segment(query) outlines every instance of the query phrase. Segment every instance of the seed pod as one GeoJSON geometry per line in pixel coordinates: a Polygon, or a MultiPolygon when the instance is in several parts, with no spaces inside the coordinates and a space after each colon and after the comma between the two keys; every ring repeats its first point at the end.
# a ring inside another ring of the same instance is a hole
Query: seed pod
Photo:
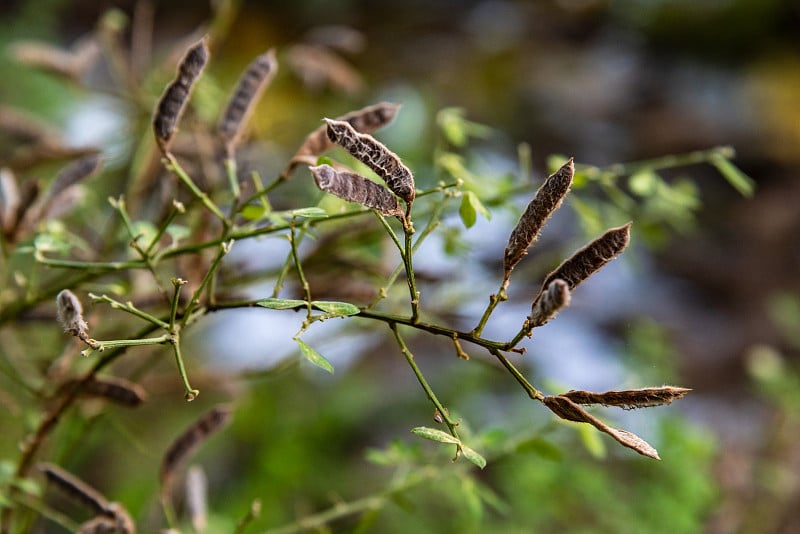
{"type": "Polygon", "coordinates": [[[400,158],[383,145],[368,134],[359,134],[348,122],[328,119],[324,119],[328,125],[327,132],[329,138],[344,148],[352,155],[371,169],[386,182],[391,191],[406,202],[409,208],[415,198],[415,189],[413,176],[408,168],[400,162],[400,158]]]}
{"type": "MultiPolygon", "coordinates": [[[[395,117],[401,104],[382,102],[345,114],[335,120],[346,121],[356,130],[362,133],[371,133],[389,124],[395,117]]],[[[333,146],[333,142],[328,138],[327,125],[322,125],[306,137],[303,143],[292,158],[289,164],[283,172],[282,177],[287,178],[298,164],[313,164],[318,156],[333,146]]]]}
{"type": "Polygon", "coordinates": [[[160,470],[160,479],[162,487],[162,495],[166,495],[169,490],[171,480],[178,468],[191,454],[197,448],[213,434],[223,428],[229,420],[231,415],[231,407],[223,406],[218,406],[203,415],[183,432],[172,444],[168,449],[163,458],[160,470]]]}
{"type": "Polygon", "coordinates": [[[655,459],[660,460],[657,450],[645,441],[634,434],[624,430],[610,427],[587,412],[568,398],[564,396],[545,396],[543,400],[544,404],[554,413],[559,417],[566,420],[585,423],[589,423],[599,430],[609,435],[624,446],[630,448],[643,455],[655,459]]]}
{"type": "Polygon", "coordinates": [[[596,404],[620,407],[627,410],[639,408],[667,405],[685,396],[692,389],[670,386],[662,386],[664,387],[644,388],[598,393],[580,390],[572,390],[561,395],[578,404],[596,404]]]}
{"type": "Polygon", "coordinates": [[[218,130],[226,146],[229,156],[231,155],[234,147],[239,140],[246,124],[261,94],[275,76],[278,66],[273,48],[256,57],[249,65],[240,78],[218,126],[218,130]]]}
{"type": "Polygon", "coordinates": [[[512,270],[527,252],[528,248],[538,239],[541,230],[553,212],[559,208],[571,185],[574,174],[574,166],[573,161],[571,157],[568,162],[547,178],[528,205],[511,233],[505,250],[504,261],[504,282],[508,282],[512,270]]]}
{"type": "Polygon", "coordinates": [[[193,86],[203,71],[208,59],[207,36],[187,50],[179,66],[177,75],[173,82],[167,87],[158,104],[154,118],[153,123],[156,140],[162,152],[166,153],[175,131],[176,126],[184,110],[193,86]]]}
{"type": "Polygon", "coordinates": [[[49,482],[54,483],[64,494],[73,498],[97,514],[109,515],[109,503],[107,499],[95,489],[80,479],[55,464],[47,463],[40,463],[37,468],[44,473],[49,482]]]}
{"type": "Polygon", "coordinates": [[[319,188],[324,191],[335,195],[345,200],[358,203],[370,208],[377,210],[383,215],[392,216],[399,216],[403,214],[396,197],[391,194],[387,189],[372,181],[355,173],[337,171],[327,164],[309,168],[319,188]]]}
{"type": "Polygon", "coordinates": [[[625,250],[629,243],[631,222],[620,227],[609,229],[601,236],[577,251],[546,277],[539,294],[534,302],[534,307],[536,307],[545,290],[554,279],[563,279],[567,284],[570,291],[574,290],[578,285],[608,263],[625,250]]]}
{"type": "Polygon", "coordinates": [[[88,326],[83,317],[83,312],[80,300],[70,290],[65,289],[58,294],[56,299],[57,307],[57,319],[64,329],[65,333],[82,338],[88,336],[88,326]]]}
{"type": "Polygon", "coordinates": [[[208,481],[204,471],[200,466],[193,466],[188,469],[186,480],[186,505],[192,526],[195,532],[202,533],[206,531],[207,527],[208,505],[207,501],[208,491],[208,481]]]}
{"type": "Polygon", "coordinates": [[[532,306],[532,312],[529,321],[529,328],[541,326],[545,324],[556,316],[560,310],[568,306],[571,300],[571,295],[567,283],[560,279],[554,279],[546,288],[540,298],[536,299],[532,306]]]}
{"type": "MultiPolygon", "coordinates": [[[[143,388],[139,385],[120,378],[109,377],[99,378],[96,377],[91,380],[82,383],[81,394],[87,396],[102,398],[124,406],[133,407],[137,407],[147,399],[147,394],[143,388]]],[[[66,382],[64,388],[71,387],[77,382],[81,382],[80,378],[66,382]]]]}
{"type": "Polygon", "coordinates": [[[97,154],[92,154],[81,158],[65,166],[58,174],[47,192],[46,201],[54,201],[60,192],[94,174],[102,167],[103,159],[101,155],[97,154]]]}

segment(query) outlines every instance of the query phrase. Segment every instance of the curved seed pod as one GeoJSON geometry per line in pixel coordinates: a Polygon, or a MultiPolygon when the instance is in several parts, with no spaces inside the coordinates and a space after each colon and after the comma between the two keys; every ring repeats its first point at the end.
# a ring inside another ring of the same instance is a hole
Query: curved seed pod
{"type": "Polygon", "coordinates": [[[546,289],[555,279],[560,279],[566,282],[570,291],[574,290],[578,285],[608,263],[625,250],[629,243],[631,222],[620,227],[609,229],[601,236],[577,251],[546,277],[539,294],[534,302],[534,308],[546,289]]]}
{"type": "Polygon", "coordinates": [[[103,159],[101,155],[97,154],[92,154],[81,158],[65,166],[58,174],[47,192],[46,201],[54,200],[60,192],[94,174],[102,167],[103,159]]]}
{"type": "MultiPolygon", "coordinates": [[[[102,398],[129,407],[136,407],[143,403],[147,398],[147,394],[143,388],[139,385],[123,379],[110,377],[96,378],[82,383],[81,394],[87,396],[102,398]]],[[[64,388],[72,387],[76,382],[82,382],[79,378],[65,383],[64,388]]]]}
{"type": "Polygon", "coordinates": [[[670,386],[661,386],[663,387],[645,388],[598,393],[580,390],[572,390],[561,395],[570,399],[575,403],[584,405],[595,404],[620,407],[627,410],[639,408],[652,407],[670,404],[674,401],[683,398],[692,389],[670,386]]]}
{"type": "Polygon", "coordinates": [[[511,233],[505,250],[504,261],[504,282],[508,282],[512,270],[527,252],[528,248],[537,240],[541,230],[553,212],[559,208],[571,185],[574,174],[574,164],[571,157],[568,162],[547,178],[528,205],[511,233]]]}
{"type": "Polygon", "coordinates": [[[110,504],[106,498],[95,489],[77,477],[58,466],[50,463],[39,463],[37,468],[44,473],[49,482],[54,483],[64,494],[73,498],[97,514],[110,515],[110,504]]]}
{"type": "Polygon", "coordinates": [[[164,456],[160,470],[160,479],[162,487],[162,496],[168,493],[171,480],[175,472],[191,453],[213,434],[223,428],[229,420],[231,415],[231,409],[227,406],[217,406],[203,415],[183,432],[170,446],[164,456]]]}
{"type": "Polygon", "coordinates": [[[537,298],[532,306],[532,312],[529,321],[529,328],[541,326],[545,324],[556,316],[560,310],[568,306],[571,300],[571,294],[567,283],[560,279],[554,279],[546,288],[540,298],[537,298]]]}
{"type": "Polygon", "coordinates": [[[391,191],[406,202],[409,208],[415,197],[415,187],[413,177],[410,170],[401,162],[400,158],[383,145],[368,134],[360,134],[346,121],[331,120],[326,118],[327,128],[327,134],[330,139],[344,148],[352,155],[371,169],[386,182],[391,191]]]}
{"type": "Polygon", "coordinates": [[[153,125],[157,143],[162,151],[166,153],[175,131],[175,127],[183,112],[194,84],[201,74],[208,60],[207,36],[189,48],[179,65],[177,76],[167,88],[159,101],[153,121],[153,125]]]}
{"type": "Polygon", "coordinates": [[[609,435],[624,446],[632,449],[642,455],[658,460],[660,460],[657,450],[637,435],[624,430],[610,427],[598,419],[587,412],[568,398],[564,396],[546,396],[543,400],[544,404],[554,413],[559,417],[566,420],[585,423],[589,423],[599,430],[609,435]]]}
{"type": "Polygon", "coordinates": [[[218,130],[230,154],[238,141],[251,114],[261,94],[275,76],[278,67],[274,48],[256,57],[249,65],[240,78],[222,117],[218,126],[218,130]]]}
{"type": "Polygon", "coordinates": [[[385,188],[355,173],[337,171],[327,164],[309,168],[319,188],[338,197],[351,202],[355,202],[379,211],[382,215],[393,216],[400,216],[402,211],[396,197],[385,188]]]}
{"type": "MultiPolygon", "coordinates": [[[[363,133],[371,133],[391,123],[400,107],[398,103],[381,102],[346,114],[335,119],[348,122],[356,130],[363,133]]],[[[318,156],[333,146],[333,142],[328,138],[327,125],[322,125],[307,136],[282,174],[284,178],[288,177],[295,167],[301,164],[313,164],[318,156]]]]}

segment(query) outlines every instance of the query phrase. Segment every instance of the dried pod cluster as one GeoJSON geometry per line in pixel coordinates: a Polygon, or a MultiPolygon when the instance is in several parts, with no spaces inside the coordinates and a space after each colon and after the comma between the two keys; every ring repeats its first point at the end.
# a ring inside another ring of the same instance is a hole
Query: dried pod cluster
{"type": "Polygon", "coordinates": [[[179,64],[177,76],[174,80],[166,89],[159,101],[153,121],[154,130],[157,142],[162,152],[167,153],[178,123],[187,103],[194,84],[200,76],[208,60],[208,51],[207,38],[203,38],[189,49],[179,64]]]}
{"type": "MultiPolygon", "coordinates": [[[[335,119],[348,122],[356,131],[363,133],[372,133],[388,125],[396,115],[400,105],[395,103],[381,102],[346,114],[335,119]]],[[[327,125],[322,125],[307,136],[301,146],[297,151],[282,174],[282,178],[287,178],[298,164],[303,164],[313,165],[317,157],[334,145],[328,136],[327,125]]]]}
{"type": "Polygon", "coordinates": [[[341,146],[357,159],[366,165],[385,181],[390,190],[404,201],[409,207],[412,203],[415,196],[415,188],[413,176],[409,169],[402,163],[399,157],[370,135],[357,132],[349,122],[325,119],[327,126],[327,134],[330,140],[341,146]]]}

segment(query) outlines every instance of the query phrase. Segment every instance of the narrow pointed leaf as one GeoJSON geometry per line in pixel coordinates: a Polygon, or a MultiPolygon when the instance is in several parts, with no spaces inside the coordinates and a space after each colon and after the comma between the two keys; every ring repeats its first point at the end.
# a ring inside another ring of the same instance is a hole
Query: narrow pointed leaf
{"type": "Polygon", "coordinates": [[[267,298],[256,302],[257,305],[270,309],[294,309],[306,306],[306,301],[294,299],[289,299],[267,298]]]}
{"type": "Polygon", "coordinates": [[[711,162],[729,183],[733,187],[744,197],[752,197],[755,187],[755,182],[727,159],[721,155],[717,154],[711,156],[711,162]]]}
{"type": "Polygon", "coordinates": [[[440,430],[427,427],[416,427],[411,430],[411,432],[425,439],[437,442],[460,445],[460,440],[445,432],[440,430]]]}
{"type": "Polygon", "coordinates": [[[295,340],[298,344],[301,351],[304,356],[308,361],[332,374],[334,373],[334,369],[331,363],[314,349],[299,338],[295,338],[295,340]]]}
{"type": "Polygon", "coordinates": [[[484,457],[474,450],[462,444],[461,447],[462,452],[465,458],[475,465],[482,469],[486,466],[486,461],[484,457]]]}

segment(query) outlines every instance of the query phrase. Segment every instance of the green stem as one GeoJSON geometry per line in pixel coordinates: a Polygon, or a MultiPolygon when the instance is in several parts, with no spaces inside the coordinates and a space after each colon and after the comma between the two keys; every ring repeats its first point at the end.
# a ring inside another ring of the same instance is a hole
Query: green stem
{"type": "Polygon", "coordinates": [[[180,340],[178,335],[173,335],[170,340],[173,347],[177,366],[179,371],[179,373],[185,389],[185,400],[189,402],[193,401],[199,394],[199,390],[192,388],[189,382],[182,356],[180,346],[180,340]]]}
{"type": "Polygon", "coordinates": [[[90,349],[86,349],[83,353],[87,356],[95,352],[103,352],[109,349],[134,346],[141,346],[162,344],[170,341],[170,335],[166,334],[155,338],[125,339],[119,339],[103,341],[96,340],[92,340],[96,345],[90,349]]]}
{"type": "MultiPolygon", "coordinates": [[[[291,248],[291,256],[307,303],[307,320],[310,320],[312,313],[311,296],[310,287],[303,270],[297,249],[297,238],[295,232],[295,218],[292,218],[289,236],[291,248]]],[[[305,223],[301,231],[304,235],[307,227],[307,223],[305,223]]]]}
{"type": "Polygon", "coordinates": [[[90,292],[87,296],[96,301],[101,301],[110,304],[113,309],[120,309],[162,328],[167,329],[169,325],[165,322],[152,315],[137,308],[131,302],[123,303],[116,300],[104,294],[99,296],[90,292]]]}
{"type": "Polygon", "coordinates": [[[195,291],[190,300],[184,313],[181,325],[182,327],[186,325],[190,319],[194,310],[199,306],[201,294],[210,283],[221,263],[222,258],[228,253],[233,245],[233,240],[222,244],[219,248],[218,252],[200,284],[195,291]]]}
{"type": "Polygon", "coordinates": [[[480,336],[490,316],[498,304],[503,301],[507,300],[507,296],[505,290],[507,285],[507,281],[505,281],[496,294],[490,295],[489,303],[478,323],[472,331],[473,335],[480,336]]]}
{"type": "Polygon", "coordinates": [[[174,289],[171,301],[171,306],[169,323],[168,328],[170,333],[176,333],[175,325],[180,297],[180,287],[188,282],[185,280],[178,278],[172,278],[171,280],[174,289]]]}
{"type": "Polygon", "coordinates": [[[210,198],[207,194],[200,190],[194,182],[182,168],[172,154],[168,152],[165,155],[165,164],[166,168],[175,174],[203,204],[210,211],[222,221],[226,224],[227,218],[210,198]]]}
{"type": "Polygon", "coordinates": [[[450,432],[455,438],[460,440],[456,428],[458,424],[450,418],[449,413],[438,399],[422,373],[413,356],[400,335],[396,323],[391,323],[390,327],[396,339],[402,353],[406,359],[429,399],[441,415],[450,432]]]}
{"type": "Polygon", "coordinates": [[[173,201],[173,208],[168,215],[166,220],[161,224],[149,245],[145,248],[145,253],[149,256],[152,251],[177,215],[185,213],[185,208],[183,204],[177,201],[173,201]]]}
{"type": "Polygon", "coordinates": [[[237,163],[234,157],[230,156],[225,158],[224,165],[230,188],[233,195],[234,199],[238,199],[241,193],[237,173],[237,163]]]}
{"type": "Polygon", "coordinates": [[[134,269],[148,269],[147,263],[143,261],[94,262],[53,259],[45,257],[39,249],[34,252],[34,257],[37,262],[47,266],[52,267],[83,270],[95,273],[97,272],[116,271],[134,269]]]}
{"type": "Polygon", "coordinates": [[[531,399],[542,401],[544,399],[544,395],[536,389],[508,359],[496,348],[490,348],[489,352],[494,355],[515,378],[525,390],[531,399]]]}

